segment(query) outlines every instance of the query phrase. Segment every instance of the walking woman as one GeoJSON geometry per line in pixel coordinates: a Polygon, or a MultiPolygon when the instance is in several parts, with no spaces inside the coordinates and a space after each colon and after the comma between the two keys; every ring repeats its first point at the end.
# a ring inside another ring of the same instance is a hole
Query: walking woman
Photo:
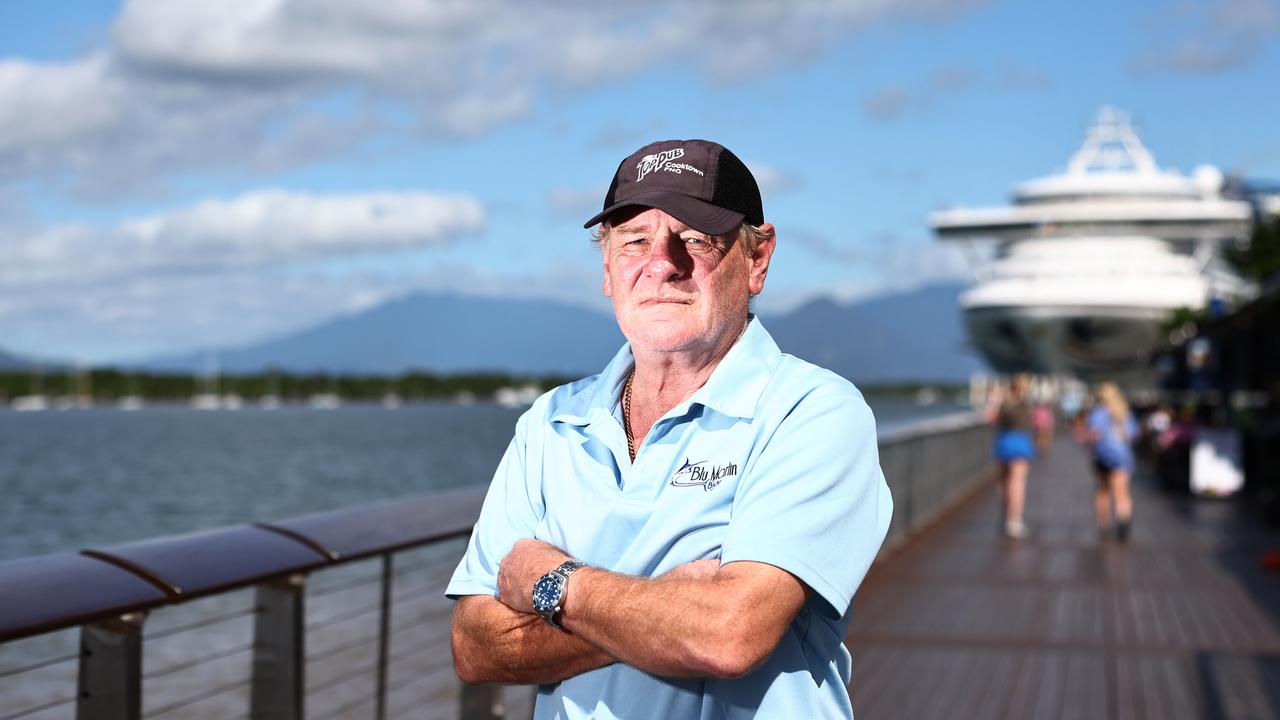
{"type": "Polygon", "coordinates": [[[1104,536],[1110,532],[1113,509],[1116,539],[1123,542],[1127,540],[1133,511],[1130,490],[1130,482],[1134,464],[1132,444],[1138,432],[1138,426],[1121,391],[1113,382],[1103,382],[1096,391],[1096,404],[1090,413],[1087,423],[1087,438],[1092,447],[1093,463],[1098,479],[1094,500],[1097,525],[1100,535],[1104,536]]]}
{"type": "Polygon", "coordinates": [[[998,399],[998,406],[990,414],[996,425],[997,431],[994,454],[1000,465],[1000,490],[1005,512],[1004,532],[1009,538],[1019,539],[1027,535],[1027,527],[1023,519],[1027,479],[1031,460],[1035,457],[1033,438],[1032,410],[1028,397],[1030,378],[1025,375],[1018,375],[1013,378],[1007,395],[998,399]]]}

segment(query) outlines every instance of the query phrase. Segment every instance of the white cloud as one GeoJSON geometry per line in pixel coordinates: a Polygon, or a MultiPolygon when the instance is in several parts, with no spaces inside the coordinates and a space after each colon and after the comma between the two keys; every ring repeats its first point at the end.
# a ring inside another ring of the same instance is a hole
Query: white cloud
{"type": "Polygon", "coordinates": [[[1272,0],[1218,0],[1190,5],[1180,0],[1151,21],[1151,26],[1156,35],[1150,48],[1133,59],[1132,68],[1138,72],[1166,72],[1188,74],[1217,74],[1248,66],[1259,54],[1265,45],[1280,35],[1280,14],[1272,0]]]}
{"type": "Polygon", "coordinates": [[[392,192],[326,196],[267,190],[228,200],[209,200],[186,208],[124,221],[106,229],[83,225],[57,226],[14,237],[0,246],[0,292],[55,282],[97,282],[105,279],[159,273],[202,274],[224,269],[262,267],[302,261],[448,244],[459,236],[479,233],[485,228],[486,214],[482,205],[471,198],[416,192],[392,192]]]}
{"type": "Polygon", "coordinates": [[[881,121],[886,121],[894,119],[901,115],[913,101],[911,93],[904,88],[898,87],[888,87],[865,99],[863,103],[864,112],[873,119],[881,121]]]}
{"type": "Polygon", "coordinates": [[[710,80],[737,82],[810,57],[848,33],[894,18],[944,19],[978,4],[980,0],[807,0],[783,4],[762,0],[731,3],[599,3],[580,0],[532,5],[511,0],[451,0],[429,3],[401,0],[362,4],[340,0],[236,0],[218,3],[177,3],[166,0],[132,0],[124,6],[106,46],[79,60],[63,64],[40,64],[17,60],[0,61],[0,165],[10,177],[56,178],[83,193],[107,197],[132,193],[195,168],[280,169],[345,150],[380,130],[377,113],[364,107],[354,118],[318,118],[308,102],[343,91],[413,114],[422,132],[469,137],[531,112],[546,92],[580,91],[678,60],[696,67],[710,80]],[[310,138],[281,148],[296,131],[310,138]]]}
{"type": "Polygon", "coordinates": [[[609,312],[609,304],[600,291],[600,265],[587,261],[579,263],[552,263],[513,277],[482,268],[445,264],[427,272],[359,272],[337,275],[325,272],[259,268],[219,270],[194,275],[144,274],[126,276],[102,282],[80,284],[74,293],[49,283],[12,296],[0,291],[0,321],[6,330],[3,348],[58,359],[92,362],[131,360],[204,348],[240,346],[309,327],[344,314],[362,311],[414,291],[454,292],[473,296],[549,298],[609,312]]]}
{"type": "Polygon", "coordinates": [[[746,163],[757,183],[766,206],[771,198],[779,194],[794,190],[802,185],[800,178],[770,165],[765,165],[754,161],[746,163]]]}
{"type": "Polygon", "coordinates": [[[233,270],[194,275],[142,275],[121,277],[114,281],[79,285],[73,294],[47,284],[7,298],[0,293],[0,319],[6,327],[5,347],[59,359],[94,362],[139,358],[200,348],[234,346],[313,325],[334,316],[359,310],[395,296],[401,289],[395,278],[361,275],[334,276],[323,273],[287,273],[233,270]]]}
{"type": "Polygon", "coordinates": [[[602,185],[598,187],[584,188],[566,188],[562,187],[552,188],[547,195],[547,203],[556,213],[574,217],[581,216],[583,222],[603,207],[603,201],[608,190],[608,185],[602,185]]]}
{"type": "Polygon", "coordinates": [[[969,68],[960,66],[948,66],[935,69],[931,76],[914,89],[898,85],[889,86],[865,98],[862,103],[864,112],[870,118],[880,121],[891,121],[910,111],[921,111],[929,109],[946,95],[961,93],[972,90],[979,80],[978,74],[969,68]]]}

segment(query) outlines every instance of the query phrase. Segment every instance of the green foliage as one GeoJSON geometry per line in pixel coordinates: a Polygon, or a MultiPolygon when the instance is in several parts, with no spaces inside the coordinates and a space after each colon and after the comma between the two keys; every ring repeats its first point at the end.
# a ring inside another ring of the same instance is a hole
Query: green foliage
{"type": "Polygon", "coordinates": [[[1241,247],[1228,247],[1224,249],[1223,258],[1243,276],[1254,281],[1262,281],[1280,272],[1280,217],[1267,221],[1262,221],[1255,224],[1248,243],[1241,247]]]}

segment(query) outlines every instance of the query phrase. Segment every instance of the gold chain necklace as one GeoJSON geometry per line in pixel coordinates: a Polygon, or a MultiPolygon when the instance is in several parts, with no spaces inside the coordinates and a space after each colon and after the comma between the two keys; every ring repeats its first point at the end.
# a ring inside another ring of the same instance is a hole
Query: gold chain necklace
{"type": "Polygon", "coordinates": [[[634,462],[636,455],[635,442],[631,428],[630,417],[631,399],[634,370],[628,377],[624,387],[622,402],[623,422],[624,432],[625,432],[630,459],[634,462]]]}

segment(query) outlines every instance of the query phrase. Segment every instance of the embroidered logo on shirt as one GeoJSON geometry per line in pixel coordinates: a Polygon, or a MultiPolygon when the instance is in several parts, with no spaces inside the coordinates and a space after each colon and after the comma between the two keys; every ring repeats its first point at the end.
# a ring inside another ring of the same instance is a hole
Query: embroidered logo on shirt
{"type": "Polygon", "coordinates": [[[700,486],[708,492],[716,487],[724,478],[736,475],[738,470],[736,464],[732,463],[717,466],[708,465],[708,461],[701,461],[692,464],[687,457],[684,464],[673,476],[669,485],[676,487],[691,487],[700,486]]]}

